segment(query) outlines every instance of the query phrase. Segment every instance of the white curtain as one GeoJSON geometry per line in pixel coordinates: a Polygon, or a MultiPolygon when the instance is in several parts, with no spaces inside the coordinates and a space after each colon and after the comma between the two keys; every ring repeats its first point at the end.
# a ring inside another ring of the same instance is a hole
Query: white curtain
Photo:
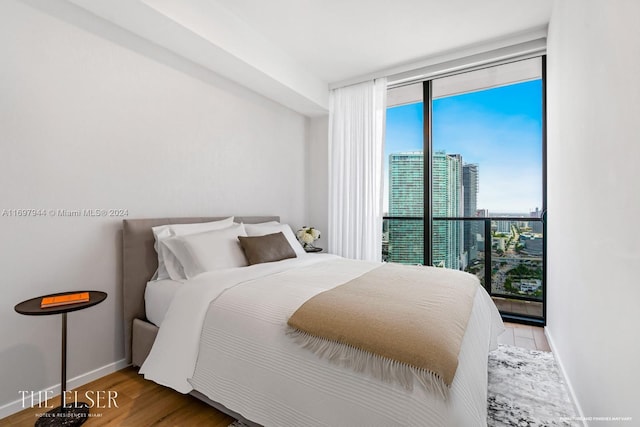
{"type": "Polygon", "coordinates": [[[348,258],[375,261],[381,260],[383,186],[383,168],[385,119],[386,113],[386,78],[382,78],[360,84],[332,90],[330,94],[329,138],[329,252],[348,258]]]}

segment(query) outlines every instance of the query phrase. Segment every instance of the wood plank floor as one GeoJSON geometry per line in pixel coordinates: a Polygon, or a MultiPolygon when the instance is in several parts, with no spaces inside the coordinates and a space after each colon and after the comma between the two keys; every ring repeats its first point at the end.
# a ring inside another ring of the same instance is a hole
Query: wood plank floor
{"type": "MultiPolygon", "coordinates": [[[[118,395],[116,401],[118,408],[93,408],[91,412],[92,416],[83,426],[92,427],[109,425],[116,426],[195,426],[226,427],[234,420],[191,396],[181,394],[170,389],[145,380],[134,368],[127,368],[87,384],[77,389],[79,396],[83,396],[86,391],[116,391],[118,395]]],[[[550,351],[543,329],[538,327],[509,323],[505,323],[506,331],[498,339],[499,343],[537,350],[550,351]]],[[[33,426],[38,415],[47,411],[40,408],[29,408],[0,421],[0,426],[33,426]]],[[[50,406],[59,406],[59,397],[50,401],[50,406]]]]}
{"type": "MultiPolygon", "coordinates": [[[[173,390],[143,379],[134,368],[127,368],[101,378],[76,389],[79,397],[84,396],[85,391],[112,390],[118,393],[116,400],[118,408],[93,408],[90,413],[91,417],[82,425],[87,427],[106,426],[130,426],[134,427],[167,426],[197,426],[226,427],[234,420],[192,396],[181,394],[173,390]]],[[[33,426],[38,416],[47,410],[35,407],[27,409],[1,420],[0,426],[33,426]]],[[[49,401],[51,406],[59,406],[59,396],[49,401]]],[[[82,402],[88,400],[79,398],[82,402]]]]}
{"type": "Polygon", "coordinates": [[[525,348],[532,350],[551,351],[543,329],[544,328],[532,326],[505,322],[506,331],[498,337],[498,343],[525,348]]]}

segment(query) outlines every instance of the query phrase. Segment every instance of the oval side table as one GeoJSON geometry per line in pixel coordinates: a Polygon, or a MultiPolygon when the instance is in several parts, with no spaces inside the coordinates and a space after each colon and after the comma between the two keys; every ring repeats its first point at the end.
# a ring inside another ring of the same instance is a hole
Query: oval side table
{"type": "Polygon", "coordinates": [[[14,308],[16,312],[24,315],[34,315],[38,316],[47,315],[62,314],[62,322],[61,393],[61,406],[55,408],[42,415],[35,423],[35,427],[56,426],[77,426],[82,424],[87,420],[90,409],[89,404],[81,402],[65,405],[66,379],[67,331],[67,313],[84,309],[99,304],[107,298],[107,293],[99,291],[78,291],[64,292],[42,296],[24,301],[16,305],[14,308]],[[89,292],[89,301],[68,304],[45,308],[41,308],[41,302],[43,298],[79,293],[89,292]]]}

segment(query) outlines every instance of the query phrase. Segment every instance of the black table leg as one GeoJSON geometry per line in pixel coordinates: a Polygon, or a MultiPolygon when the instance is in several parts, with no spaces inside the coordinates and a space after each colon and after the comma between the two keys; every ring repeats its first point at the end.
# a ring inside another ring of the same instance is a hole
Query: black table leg
{"type": "Polygon", "coordinates": [[[66,402],[66,374],[67,342],[67,314],[65,311],[62,315],[62,329],[61,334],[62,338],[61,345],[62,349],[61,358],[61,406],[55,408],[47,412],[36,421],[35,427],[62,427],[79,426],[87,420],[90,409],[87,403],[74,401],[68,405],[66,402]]]}
{"type": "Polygon", "coordinates": [[[66,365],[67,351],[67,312],[62,313],[62,329],[61,334],[62,338],[61,345],[62,350],[61,363],[61,405],[64,406],[66,405],[65,399],[66,385],[66,371],[67,363],[66,365]]]}

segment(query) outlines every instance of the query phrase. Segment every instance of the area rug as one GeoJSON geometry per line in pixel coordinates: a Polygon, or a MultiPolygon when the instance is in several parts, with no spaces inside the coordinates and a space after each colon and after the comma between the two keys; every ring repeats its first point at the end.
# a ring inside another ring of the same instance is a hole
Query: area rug
{"type": "Polygon", "coordinates": [[[488,427],[515,426],[531,427],[544,426],[579,426],[578,422],[572,420],[576,416],[565,385],[551,352],[535,351],[513,346],[499,345],[498,349],[489,354],[488,386],[488,427]]]}
{"type": "MultiPolygon", "coordinates": [[[[488,385],[488,415],[487,426],[492,427],[514,426],[523,427],[562,426],[579,426],[580,424],[573,420],[576,416],[564,383],[560,375],[553,356],[551,352],[536,351],[512,346],[500,345],[498,349],[489,354],[488,385]]],[[[242,423],[236,421],[228,427],[245,427],[242,423]]]]}

